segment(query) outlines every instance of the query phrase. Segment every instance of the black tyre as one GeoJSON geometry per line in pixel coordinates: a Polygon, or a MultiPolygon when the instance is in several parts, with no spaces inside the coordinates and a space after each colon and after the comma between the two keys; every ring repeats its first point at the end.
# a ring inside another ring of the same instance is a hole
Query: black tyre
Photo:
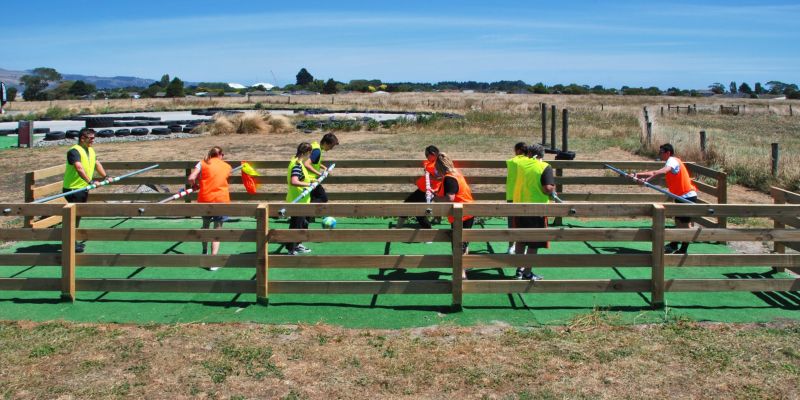
{"type": "Polygon", "coordinates": [[[67,138],[71,139],[75,139],[79,138],[80,132],[81,131],[75,130],[67,130],[65,136],[67,138]]]}
{"type": "Polygon", "coordinates": [[[149,132],[150,131],[146,128],[135,128],[131,130],[131,135],[138,136],[144,136],[148,134],[149,132]]]}
{"type": "Polygon", "coordinates": [[[43,133],[45,134],[50,132],[50,128],[34,128],[33,133],[37,134],[41,134],[43,133]]]}
{"type": "Polygon", "coordinates": [[[169,135],[171,132],[169,128],[164,128],[158,127],[160,128],[153,128],[151,132],[151,134],[156,135],[169,135]]]}
{"type": "Polygon", "coordinates": [[[96,132],[96,136],[102,138],[106,138],[113,137],[115,133],[114,134],[114,130],[108,129],[104,129],[96,132]]]}
{"type": "Polygon", "coordinates": [[[66,133],[62,131],[54,131],[50,132],[47,132],[45,135],[44,140],[49,141],[60,140],[65,139],[66,135],[66,133]]]}
{"type": "Polygon", "coordinates": [[[173,133],[177,133],[182,132],[182,126],[180,125],[171,125],[167,128],[173,133]]]}
{"type": "Polygon", "coordinates": [[[193,133],[192,131],[194,130],[196,126],[190,125],[186,125],[183,129],[182,131],[185,133],[193,133]]]}
{"type": "Polygon", "coordinates": [[[4,136],[17,133],[17,130],[15,129],[8,129],[6,130],[0,130],[0,136],[4,136]]]}
{"type": "Polygon", "coordinates": [[[131,130],[129,129],[119,129],[115,131],[115,136],[120,137],[128,136],[131,134],[131,130]]]}
{"type": "Polygon", "coordinates": [[[97,128],[114,127],[114,117],[86,117],[86,128],[97,128]]]}

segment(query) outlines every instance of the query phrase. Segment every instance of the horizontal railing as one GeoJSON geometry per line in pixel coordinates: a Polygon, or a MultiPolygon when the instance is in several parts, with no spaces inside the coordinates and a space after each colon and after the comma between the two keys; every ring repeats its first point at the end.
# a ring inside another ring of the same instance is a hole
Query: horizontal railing
{"type": "Polygon", "coordinates": [[[800,205],[701,205],[633,203],[629,204],[579,203],[570,204],[440,203],[429,204],[365,203],[289,204],[277,203],[214,204],[2,204],[3,215],[10,216],[59,215],[63,221],[62,226],[42,229],[24,228],[0,228],[0,241],[60,241],[60,253],[0,254],[0,266],[60,266],[60,278],[0,278],[0,290],[59,291],[65,299],[74,299],[77,291],[255,293],[259,302],[266,302],[272,293],[371,294],[451,294],[453,306],[460,307],[464,293],[643,292],[650,292],[653,305],[663,305],[665,292],[696,291],[794,291],[800,289],[800,279],[665,279],[666,268],[733,267],[756,266],[794,268],[800,267],[800,254],[664,254],[664,242],[749,241],[800,243],[800,231],[794,228],[777,227],[773,229],[731,229],[725,228],[667,229],[666,220],[676,216],[709,217],[757,217],[783,221],[794,219],[800,214],[800,205]],[[365,229],[299,230],[270,228],[270,221],[284,208],[287,215],[353,217],[440,216],[454,215],[455,222],[450,229],[387,229],[365,229]],[[651,250],[631,254],[461,254],[463,242],[511,242],[539,241],[564,242],[574,241],[647,243],[651,250]],[[255,244],[256,253],[215,255],[187,254],[132,254],[124,251],[98,254],[75,253],[75,241],[203,242],[212,240],[255,244]],[[530,266],[541,268],[646,268],[650,270],[650,279],[549,279],[535,282],[504,279],[482,280],[461,280],[462,272],[469,268],[504,268],[530,266]],[[350,254],[293,256],[267,253],[269,244],[288,242],[357,243],[445,242],[450,244],[447,254],[350,254]],[[120,279],[76,277],[76,269],[90,266],[107,268],[128,267],[196,268],[217,266],[255,270],[255,279],[237,280],[120,279]],[[268,271],[275,268],[345,269],[349,268],[404,269],[447,269],[452,279],[417,280],[364,280],[344,281],[272,280],[268,271]],[[638,228],[543,228],[463,229],[461,215],[472,215],[482,218],[528,215],[598,219],[629,218],[650,222],[638,228]],[[227,228],[218,230],[130,228],[88,228],[75,226],[76,218],[123,218],[200,217],[210,215],[255,218],[254,228],[227,228]]]}

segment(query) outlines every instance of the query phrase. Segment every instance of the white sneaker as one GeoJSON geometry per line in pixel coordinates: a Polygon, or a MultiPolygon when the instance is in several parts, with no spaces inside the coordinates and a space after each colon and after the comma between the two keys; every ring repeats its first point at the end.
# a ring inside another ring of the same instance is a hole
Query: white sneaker
{"type": "Polygon", "coordinates": [[[222,267],[209,267],[208,270],[211,271],[216,271],[220,269],[222,267]]]}
{"type": "Polygon", "coordinates": [[[515,246],[510,246],[507,252],[507,254],[515,254],[515,246]]]}
{"type": "Polygon", "coordinates": [[[516,272],[515,273],[514,279],[519,280],[523,280],[524,270],[523,268],[517,268],[516,272]]]}
{"type": "Polygon", "coordinates": [[[523,279],[528,280],[535,281],[539,281],[543,279],[543,277],[534,273],[530,272],[532,273],[526,274],[527,275],[523,276],[523,279]]]}
{"type": "Polygon", "coordinates": [[[309,253],[312,251],[301,244],[298,244],[295,248],[294,252],[295,251],[297,253],[309,253]]]}

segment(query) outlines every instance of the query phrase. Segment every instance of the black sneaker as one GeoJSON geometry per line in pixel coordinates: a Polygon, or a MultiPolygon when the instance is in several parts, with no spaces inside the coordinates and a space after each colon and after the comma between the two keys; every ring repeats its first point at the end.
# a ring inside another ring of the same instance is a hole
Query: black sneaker
{"type": "Polygon", "coordinates": [[[85,250],[85,246],[83,243],[77,242],[75,244],[75,252],[78,253],[83,253],[85,250]]]}

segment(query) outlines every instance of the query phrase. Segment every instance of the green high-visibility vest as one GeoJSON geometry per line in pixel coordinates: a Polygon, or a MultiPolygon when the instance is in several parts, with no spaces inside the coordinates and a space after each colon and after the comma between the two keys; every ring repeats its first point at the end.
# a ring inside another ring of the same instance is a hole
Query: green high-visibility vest
{"type": "Polygon", "coordinates": [[[538,159],[526,157],[518,163],[518,170],[513,199],[514,203],[550,203],[550,196],[544,192],[541,182],[541,178],[543,173],[550,164],[538,159]]]}
{"type": "MultiPolygon", "coordinates": [[[[301,167],[304,177],[303,181],[308,183],[312,182],[309,172],[305,166],[297,157],[293,157],[289,164],[287,174],[287,184],[288,188],[287,191],[286,202],[291,202],[301,194],[306,187],[299,187],[291,184],[293,167],[298,163],[301,167]]],[[[305,196],[304,198],[298,201],[298,203],[310,203],[310,196],[305,196]]]]}
{"type": "Polygon", "coordinates": [[[513,200],[514,190],[516,182],[518,169],[518,165],[520,161],[528,158],[524,155],[516,155],[516,156],[506,161],[507,167],[506,192],[506,200],[509,201],[513,200]]]}
{"type": "MultiPolygon", "coordinates": [[[[80,156],[80,161],[86,174],[90,181],[92,180],[96,162],[96,155],[94,149],[91,147],[88,148],[88,154],[82,146],[76,144],[68,150],[77,150],[80,156]]],[[[63,182],[63,188],[72,189],[79,189],[88,186],[90,183],[81,178],[74,165],[70,165],[67,161],[63,182]]]]}
{"type": "Polygon", "coordinates": [[[312,154],[314,150],[319,150],[320,152],[320,157],[317,163],[312,163],[312,165],[316,170],[321,172],[320,168],[321,168],[323,150],[318,142],[315,141],[311,143],[312,150],[312,154]]]}

